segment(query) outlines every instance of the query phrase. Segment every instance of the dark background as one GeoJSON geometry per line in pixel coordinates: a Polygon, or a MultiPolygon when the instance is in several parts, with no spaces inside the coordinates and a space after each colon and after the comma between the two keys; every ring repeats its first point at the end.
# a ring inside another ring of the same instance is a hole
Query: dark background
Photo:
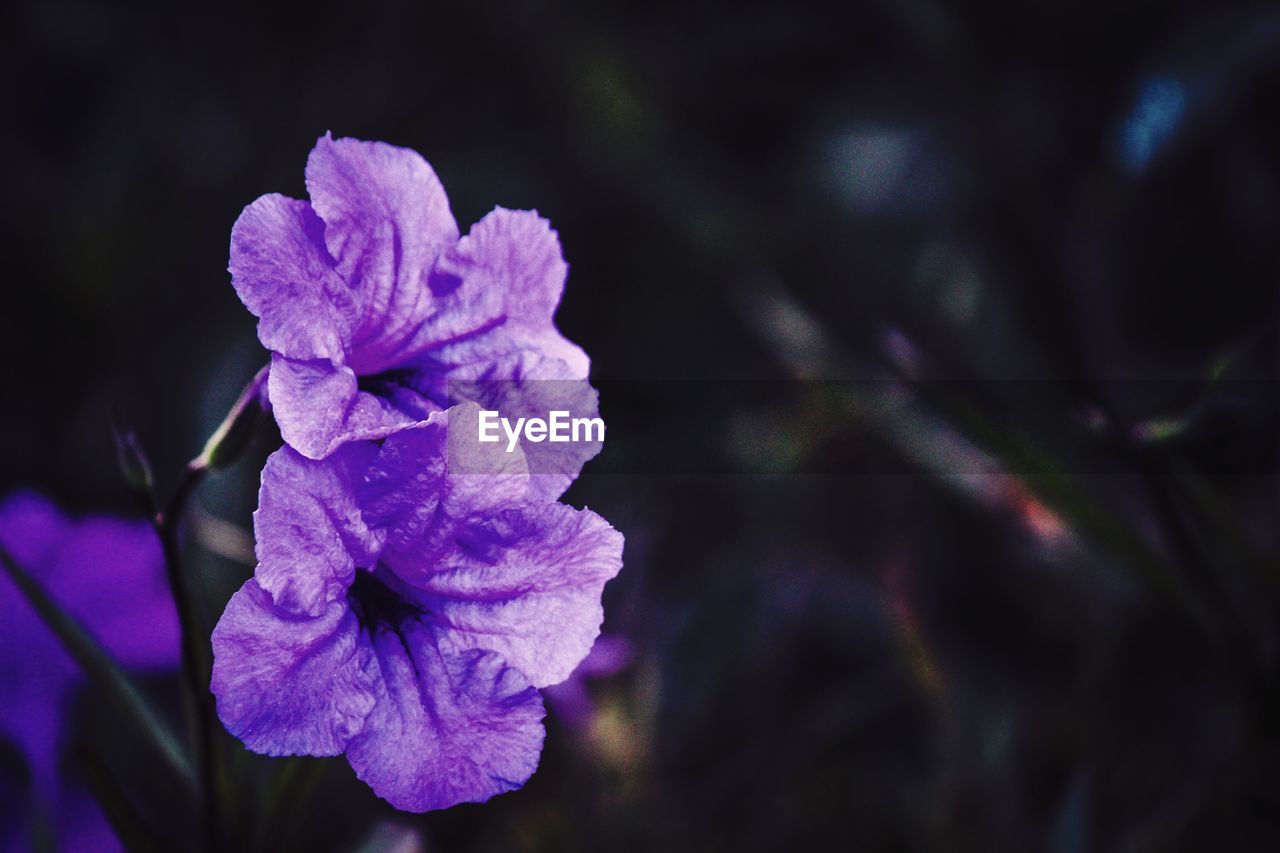
{"type": "MultiPolygon", "coordinates": [[[[295,821],[295,845],[353,845],[379,820],[420,830],[431,850],[799,850],[1273,850],[1280,842],[1280,655],[1276,397],[1280,198],[1280,6],[1248,3],[882,1],[858,3],[468,3],[271,10],[260,4],[18,3],[4,13],[0,70],[7,87],[3,143],[0,489],[33,485],[77,510],[131,508],[113,461],[108,412],[117,405],[140,434],[167,489],[265,358],[225,272],[230,227],[243,206],[266,191],[302,197],[305,154],[324,131],[416,148],[439,172],[463,230],[495,205],[538,208],[559,230],[571,271],[558,325],[591,355],[609,428],[608,451],[566,497],[600,512],[627,535],[626,569],[606,590],[607,628],[635,645],[632,666],[590,685],[598,710],[585,730],[551,717],[542,768],[520,793],[419,818],[396,815],[354,779],[343,761],[314,762],[322,779],[295,821]],[[635,464],[663,456],[659,438],[685,459],[693,446],[723,455],[705,468],[635,464]],[[738,381],[775,382],[759,402],[738,381]]],[[[246,459],[201,488],[190,550],[214,614],[252,567],[241,563],[260,463],[279,439],[265,426],[246,459]]],[[[243,756],[242,773],[274,772],[243,756]]]]}

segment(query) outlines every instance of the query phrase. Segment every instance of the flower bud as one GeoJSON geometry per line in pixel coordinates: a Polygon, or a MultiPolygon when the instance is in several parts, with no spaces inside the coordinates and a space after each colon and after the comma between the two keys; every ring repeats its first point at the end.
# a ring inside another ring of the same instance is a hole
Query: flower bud
{"type": "Polygon", "coordinates": [[[201,467],[215,470],[227,467],[236,459],[248,444],[258,420],[264,409],[264,398],[267,370],[265,366],[245,388],[214,434],[210,437],[195,464],[201,467]]]}
{"type": "Polygon", "coordinates": [[[112,411],[112,432],[115,445],[119,470],[130,490],[147,499],[152,495],[154,483],[151,467],[146,455],[139,442],[136,435],[126,422],[118,408],[112,411]]]}

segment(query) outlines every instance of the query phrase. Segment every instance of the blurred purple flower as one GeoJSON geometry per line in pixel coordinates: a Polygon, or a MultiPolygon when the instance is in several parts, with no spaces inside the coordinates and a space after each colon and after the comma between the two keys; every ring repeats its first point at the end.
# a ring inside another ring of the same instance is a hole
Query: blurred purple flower
{"type": "Polygon", "coordinates": [[[567,679],[544,690],[544,696],[558,716],[570,727],[580,729],[588,727],[595,710],[595,705],[587,688],[588,680],[608,677],[618,673],[630,665],[634,655],[631,643],[624,636],[613,634],[600,634],[590,652],[567,679]]]}
{"type": "Polygon", "coordinates": [[[565,680],[590,650],[602,620],[601,591],[621,566],[622,536],[596,514],[549,500],[534,490],[524,456],[490,445],[449,441],[448,426],[472,436],[478,407],[465,403],[390,436],[383,443],[347,443],[324,460],[312,461],[288,446],[274,453],[264,469],[255,524],[258,564],[254,577],[232,598],[213,634],[215,660],[212,685],[221,719],[251,750],[273,755],[345,755],[359,777],[398,809],[424,811],[489,797],[521,786],[536,768],[543,739],[543,708],[538,689],[565,680]],[[460,464],[466,452],[485,455],[484,464],[460,464]]]}
{"type": "MultiPolygon", "coordinates": [[[[125,667],[146,670],[175,668],[179,659],[179,627],[165,578],[162,553],[154,533],[147,523],[95,515],[76,520],[61,514],[51,502],[30,492],[17,492],[0,502],[0,544],[125,667]]],[[[65,732],[65,714],[82,677],[76,665],[7,577],[0,577],[0,713],[0,736],[11,740],[26,761],[36,799],[55,816],[64,849],[118,849],[118,844],[91,798],[62,782],[58,773],[58,755],[65,732]]],[[[22,838],[9,841],[22,847],[22,838]]]]}
{"type": "MultiPolygon", "coordinates": [[[[546,412],[551,402],[580,416],[595,416],[595,393],[586,383],[590,360],[556,330],[553,319],[568,272],[556,234],[536,212],[496,208],[461,238],[442,187],[431,167],[416,152],[382,143],[323,136],[313,148],[305,168],[309,202],[269,193],[247,206],[233,227],[229,267],[237,294],[258,320],[258,338],[273,353],[267,391],[285,441],[302,455],[319,460],[352,439],[379,439],[465,397],[516,416],[546,412]]],[[[551,497],[559,496],[599,446],[585,443],[526,445],[537,490],[551,497]]]]}

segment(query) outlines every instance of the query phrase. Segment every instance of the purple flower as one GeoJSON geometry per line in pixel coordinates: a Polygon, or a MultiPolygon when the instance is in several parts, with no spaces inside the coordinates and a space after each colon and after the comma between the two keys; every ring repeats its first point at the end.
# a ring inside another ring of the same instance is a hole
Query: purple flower
{"type": "Polygon", "coordinates": [[[255,522],[258,564],[255,574],[231,600],[213,634],[215,659],[212,685],[221,719],[250,749],[269,754],[346,755],[357,775],[394,806],[415,812],[486,799],[524,784],[536,767],[543,739],[541,688],[564,680],[589,651],[602,621],[601,590],[621,567],[622,536],[596,514],[547,499],[535,489],[523,454],[474,441],[478,407],[465,403],[376,442],[350,442],[318,462],[288,447],[274,453],[264,469],[255,522]]]}
{"type": "MultiPolygon", "coordinates": [[[[153,670],[176,667],[179,657],[179,627],[165,579],[162,552],[149,524],[101,516],[72,519],[63,515],[46,498],[20,491],[0,502],[0,543],[68,612],[75,616],[124,667],[153,670]]],[[[37,800],[59,817],[57,828],[67,849],[119,848],[102,817],[86,794],[63,784],[57,772],[59,751],[65,734],[65,712],[82,677],[77,666],[6,576],[0,578],[0,725],[0,735],[12,741],[26,761],[37,800]]]]}
{"type": "MultiPolygon", "coordinates": [[[[556,234],[536,212],[496,208],[461,238],[442,187],[431,167],[414,151],[385,144],[325,136],[314,146],[305,168],[309,202],[274,194],[262,196],[245,209],[233,227],[229,268],[237,294],[258,320],[258,338],[273,353],[267,391],[285,441],[304,456],[319,460],[350,439],[380,439],[464,398],[516,415],[546,415],[550,403],[588,418],[596,413],[596,394],[587,384],[589,358],[557,331],[552,320],[568,272],[556,234]]],[[[598,443],[526,445],[536,490],[557,497],[598,449],[598,443]]]]}

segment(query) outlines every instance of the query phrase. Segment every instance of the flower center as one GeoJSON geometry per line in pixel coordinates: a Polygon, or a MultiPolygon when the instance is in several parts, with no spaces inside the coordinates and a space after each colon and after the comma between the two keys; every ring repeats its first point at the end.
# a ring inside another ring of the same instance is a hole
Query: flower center
{"type": "Polygon", "coordinates": [[[371,571],[358,569],[349,592],[351,605],[361,625],[370,628],[380,625],[396,627],[409,620],[418,618],[424,611],[404,598],[371,571]]]}
{"type": "Polygon", "coordinates": [[[438,395],[423,383],[424,377],[421,370],[414,369],[391,369],[374,374],[357,376],[357,386],[359,390],[375,395],[406,415],[416,420],[424,419],[443,406],[443,401],[435,399],[438,395]]]}

